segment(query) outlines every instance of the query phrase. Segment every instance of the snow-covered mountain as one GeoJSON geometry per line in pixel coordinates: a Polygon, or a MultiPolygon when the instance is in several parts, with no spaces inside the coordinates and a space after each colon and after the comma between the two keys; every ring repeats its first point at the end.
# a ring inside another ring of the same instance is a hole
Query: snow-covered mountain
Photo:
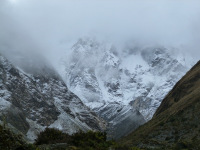
{"type": "Polygon", "coordinates": [[[151,119],[162,100],[175,84],[193,64],[192,58],[188,55],[187,60],[183,53],[177,53],[178,49],[168,48],[160,46],[152,46],[146,47],[135,44],[130,44],[118,45],[102,42],[89,38],[85,38],[77,41],[71,49],[72,53],[66,57],[62,57],[62,65],[58,68],[60,75],[52,68],[47,61],[39,55],[26,53],[21,54],[19,51],[11,55],[4,52],[5,56],[0,55],[0,120],[3,120],[3,114],[7,115],[7,122],[27,136],[30,140],[34,139],[37,133],[47,127],[55,127],[71,134],[79,130],[103,130],[107,128],[108,135],[112,138],[119,138],[131,132],[142,124],[151,119]]]}
{"type": "Polygon", "coordinates": [[[63,58],[65,71],[62,72],[64,79],[68,86],[83,102],[86,105],[92,109],[101,117],[107,121],[109,125],[108,129],[109,135],[115,138],[118,138],[130,132],[146,121],[150,120],[164,97],[171,89],[174,85],[187,71],[194,64],[190,56],[184,57],[184,53],[177,53],[178,49],[162,47],[163,46],[155,46],[143,47],[136,44],[127,44],[124,46],[116,46],[113,44],[104,43],[90,38],[79,39],[73,46],[71,55],[67,59],[63,58]]]}
{"type": "Polygon", "coordinates": [[[6,122],[11,126],[15,128],[21,132],[29,138],[29,140],[33,140],[38,133],[46,127],[53,127],[58,128],[70,134],[71,134],[80,130],[86,131],[87,130],[104,130],[106,125],[104,121],[98,117],[95,113],[82,103],[82,102],[76,95],[69,91],[66,85],[58,74],[42,59],[38,57],[34,57],[31,55],[27,56],[17,53],[16,55],[12,55],[12,63],[5,58],[4,56],[0,55],[0,121],[4,120],[4,116],[6,116],[6,122]]]}

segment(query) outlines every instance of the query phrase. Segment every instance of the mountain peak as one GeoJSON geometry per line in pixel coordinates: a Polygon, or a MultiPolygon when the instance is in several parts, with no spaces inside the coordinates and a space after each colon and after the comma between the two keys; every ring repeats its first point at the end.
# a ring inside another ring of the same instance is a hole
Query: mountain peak
{"type": "MultiPolygon", "coordinates": [[[[106,120],[109,124],[114,126],[121,123],[121,121],[117,121],[116,116],[116,111],[120,108],[131,108],[124,112],[122,111],[117,114],[122,116],[126,121],[133,122],[137,120],[131,119],[129,112],[138,117],[138,116],[132,113],[131,109],[136,110],[140,113],[140,117],[147,121],[151,119],[162,100],[180,78],[184,75],[187,70],[191,67],[192,63],[187,63],[183,64],[176,56],[171,53],[172,49],[161,46],[152,46],[146,47],[135,45],[128,45],[123,47],[116,45],[113,43],[107,43],[99,42],[96,40],[81,39],[72,48],[72,52],[64,67],[65,68],[65,72],[63,76],[69,88],[77,95],[78,95],[83,102],[100,116],[106,120]],[[112,115],[113,120],[108,119],[104,116],[113,114],[112,115]]],[[[141,124],[145,122],[142,120],[141,124]]],[[[115,129],[115,127],[110,127],[115,129]]]]}

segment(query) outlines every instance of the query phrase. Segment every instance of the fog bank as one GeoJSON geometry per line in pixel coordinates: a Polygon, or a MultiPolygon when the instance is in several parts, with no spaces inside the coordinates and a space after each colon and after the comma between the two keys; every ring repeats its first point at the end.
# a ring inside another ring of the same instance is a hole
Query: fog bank
{"type": "Polygon", "coordinates": [[[58,59],[63,53],[68,51],[73,43],[82,37],[94,37],[103,41],[116,42],[116,43],[128,41],[137,41],[143,44],[156,44],[177,47],[192,54],[199,59],[200,51],[200,2],[193,0],[150,0],[72,0],[0,0],[0,47],[1,51],[37,51],[52,59],[53,58],[58,59]]]}

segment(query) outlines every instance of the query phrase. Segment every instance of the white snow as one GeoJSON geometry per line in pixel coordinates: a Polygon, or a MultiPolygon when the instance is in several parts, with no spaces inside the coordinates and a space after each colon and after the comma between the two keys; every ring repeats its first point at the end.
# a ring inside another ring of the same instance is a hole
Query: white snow
{"type": "Polygon", "coordinates": [[[26,121],[29,123],[30,127],[26,135],[26,137],[27,137],[29,141],[33,143],[35,139],[36,139],[38,134],[45,129],[45,127],[40,125],[35,121],[29,120],[31,119],[26,118],[26,121]]]}
{"type": "Polygon", "coordinates": [[[72,59],[68,59],[65,66],[66,70],[65,75],[62,75],[68,86],[75,94],[79,96],[86,105],[93,109],[99,109],[109,103],[116,102],[126,106],[137,99],[143,98],[139,102],[146,101],[139,110],[147,120],[151,119],[155,111],[160,104],[165,95],[170,91],[174,85],[190,68],[194,63],[191,56],[187,54],[187,62],[184,54],[180,53],[174,54],[173,49],[169,48],[169,49],[161,47],[145,47],[145,49],[139,49],[130,54],[126,48],[113,46],[113,44],[103,43],[86,39],[82,39],[82,43],[76,43],[72,49],[75,53],[71,53],[71,57],[74,58],[78,55],[81,59],[72,59]],[[120,51],[120,54],[116,55],[114,54],[112,48],[115,47],[116,51],[120,51]],[[89,61],[94,66],[84,64],[85,59],[89,61]],[[96,47],[89,47],[93,44],[96,47]],[[100,50],[102,54],[98,54],[100,50]],[[84,65],[79,65],[83,62],[84,65]],[[147,106],[144,105],[146,103],[147,106]],[[81,57],[86,56],[88,57],[81,57]],[[94,71],[87,71],[92,70],[94,71]]]}
{"type": "Polygon", "coordinates": [[[128,70],[132,73],[134,73],[136,68],[141,67],[142,67],[143,70],[147,70],[149,67],[149,65],[144,60],[140,54],[134,54],[132,55],[128,55],[127,57],[123,58],[121,64],[121,68],[127,69],[128,70]]]}
{"type": "MultiPolygon", "coordinates": [[[[0,111],[2,111],[10,107],[11,105],[11,103],[2,98],[0,98],[0,111]]],[[[1,92],[1,91],[0,90],[0,92],[1,92]]]]}

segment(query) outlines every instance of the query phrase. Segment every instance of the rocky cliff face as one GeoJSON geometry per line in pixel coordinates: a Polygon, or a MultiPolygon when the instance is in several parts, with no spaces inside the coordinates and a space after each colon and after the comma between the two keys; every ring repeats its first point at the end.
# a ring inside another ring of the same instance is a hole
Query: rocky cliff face
{"type": "Polygon", "coordinates": [[[109,128],[120,135],[114,135],[114,137],[118,138],[123,135],[125,135],[129,132],[145,122],[151,119],[156,110],[165,96],[179,79],[183,76],[193,63],[185,59],[184,55],[180,54],[173,54],[171,49],[159,46],[149,47],[143,47],[135,45],[126,45],[122,47],[116,46],[112,44],[102,43],[95,40],[86,38],[87,39],[80,39],[72,48],[72,53],[71,55],[64,65],[65,69],[64,78],[69,88],[81,98],[86,105],[92,109],[109,123],[109,128]],[[127,123],[127,127],[123,125],[127,123]]]}
{"type": "Polygon", "coordinates": [[[38,132],[42,130],[46,127],[53,127],[58,128],[66,132],[71,134],[79,130],[103,130],[105,127],[104,121],[101,119],[92,111],[86,106],[81,101],[76,95],[69,91],[66,85],[62,80],[58,74],[48,65],[43,64],[42,66],[40,62],[39,68],[37,65],[33,66],[29,63],[33,60],[28,61],[24,61],[24,59],[28,60],[30,58],[20,57],[26,65],[22,66],[19,62],[23,62],[14,60],[16,62],[15,66],[4,57],[5,56],[0,55],[0,112],[1,120],[3,120],[3,116],[6,116],[7,123],[19,130],[29,138],[29,140],[33,140],[38,132]],[[17,64],[20,67],[16,67],[17,64]]]}

